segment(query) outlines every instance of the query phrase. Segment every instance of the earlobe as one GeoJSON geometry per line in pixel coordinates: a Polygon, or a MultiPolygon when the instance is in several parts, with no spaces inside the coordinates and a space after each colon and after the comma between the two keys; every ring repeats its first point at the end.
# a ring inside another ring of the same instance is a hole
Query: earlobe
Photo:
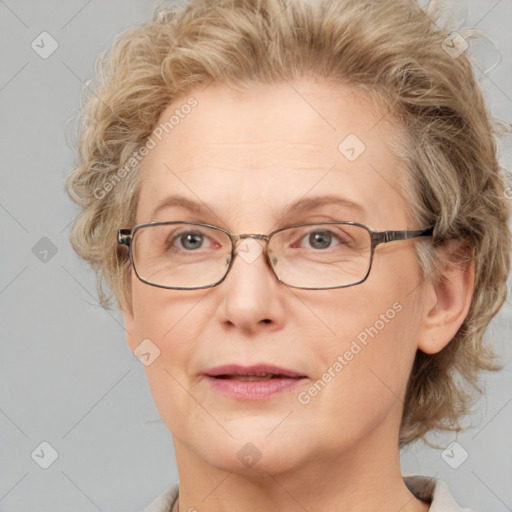
{"type": "Polygon", "coordinates": [[[467,316],[471,303],[474,286],[474,262],[458,240],[449,240],[443,247],[439,249],[441,261],[441,276],[439,280],[426,284],[428,298],[425,302],[422,321],[423,325],[418,343],[418,349],[428,354],[433,354],[442,350],[454,337],[467,316]]]}

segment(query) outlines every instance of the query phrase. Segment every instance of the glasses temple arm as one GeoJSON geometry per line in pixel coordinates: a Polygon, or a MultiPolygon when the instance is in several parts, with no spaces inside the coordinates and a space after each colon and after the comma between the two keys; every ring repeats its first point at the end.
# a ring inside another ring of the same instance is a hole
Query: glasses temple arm
{"type": "Polygon", "coordinates": [[[372,239],[374,243],[385,243],[389,242],[394,241],[406,240],[424,236],[430,236],[433,234],[434,228],[432,225],[431,227],[421,230],[410,230],[392,231],[372,232],[372,239]]]}

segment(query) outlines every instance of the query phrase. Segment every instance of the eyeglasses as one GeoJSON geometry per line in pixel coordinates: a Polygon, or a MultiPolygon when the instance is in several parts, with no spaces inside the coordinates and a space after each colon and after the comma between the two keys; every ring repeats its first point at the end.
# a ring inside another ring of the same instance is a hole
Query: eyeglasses
{"type": "Polygon", "coordinates": [[[223,229],[213,225],[193,222],[170,221],[137,225],[132,228],[118,230],[117,239],[119,244],[129,247],[131,263],[138,278],[146,284],[162,288],[186,290],[214,287],[224,280],[232,266],[236,253],[251,264],[263,251],[266,262],[280,282],[294,288],[309,289],[327,289],[347,287],[359,284],[366,280],[370,272],[375,248],[379,244],[433,235],[433,227],[421,230],[383,231],[373,231],[366,226],[356,222],[329,222],[294,225],[276,230],[268,234],[244,234],[234,235],[223,229]],[[239,243],[247,239],[265,241],[264,247],[257,243],[259,252],[250,249],[247,241],[245,249],[241,249],[239,243]]]}

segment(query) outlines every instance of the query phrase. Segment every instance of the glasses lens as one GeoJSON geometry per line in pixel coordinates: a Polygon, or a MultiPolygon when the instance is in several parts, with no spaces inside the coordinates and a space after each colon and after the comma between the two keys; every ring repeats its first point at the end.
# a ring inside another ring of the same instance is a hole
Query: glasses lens
{"type": "Polygon", "coordinates": [[[371,255],[371,239],[370,234],[364,227],[347,224],[320,224],[289,228],[275,234],[271,239],[269,246],[270,260],[279,279],[290,286],[309,288],[327,288],[355,284],[364,279],[369,271],[371,255]]]}
{"type": "Polygon", "coordinates": [[[132,245],[133,257],[135,270],[140,278],[149,283],[164,286],[180,288],[193,288],[213,285],[222,279],[227,269],[231,251],[231,242],[229,236],[218,229],[182,223],[146,226],[140,228],[136,231],[132,245]]]}

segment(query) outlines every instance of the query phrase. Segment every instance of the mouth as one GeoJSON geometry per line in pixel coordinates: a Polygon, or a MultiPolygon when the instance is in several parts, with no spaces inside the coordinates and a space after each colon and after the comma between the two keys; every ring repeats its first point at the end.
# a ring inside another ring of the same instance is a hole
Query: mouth
{"type": "Polygon", "coordinates": [[[212,376],[211,377],[219,379],[226,379],[242,381],[262,381],[274,379],[287,378],[301,378],[299,377],[289,377],[285,375],[279,374],[275,374],[261,373],[259,374],[224,374],[220,375],[212,376]]]}
{"type": "Polygon", "coordinates": [[[269,365],[257,365],[250,367],[242,367],[238,365],[230,365],[210,369],[203,374],[214,390],[232,398],[240,400],[259,400],[268,398],[292,389],[308,377],[298,372],[269,365]]]}

